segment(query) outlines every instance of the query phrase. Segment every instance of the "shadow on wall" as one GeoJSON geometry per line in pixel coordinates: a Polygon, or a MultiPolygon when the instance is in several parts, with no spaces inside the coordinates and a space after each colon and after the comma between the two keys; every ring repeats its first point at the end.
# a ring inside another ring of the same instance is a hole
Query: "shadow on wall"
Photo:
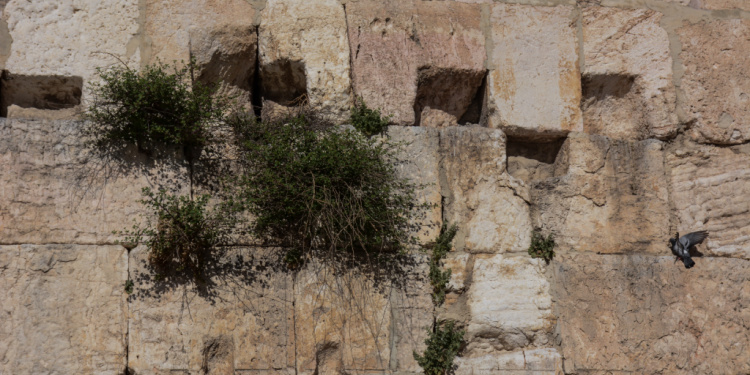
{"type": "Polygon", "coordinates": [[[463,124],[474,124],[479,123],[484,97],[484,91],[487,72],[468,69],[444,68],[429,67],[419,67],[417,77],[417,92],[414,104],[415,126],[442,127],[463,124]]]}
{"type": "Polygon", "coordinates": [[[3,71],[0,81],[0,117],[7,117],[9,106],[14,105],[24,108],[32,108],[50,110],[56,110],[76,107],[81,104],[82,86],[82,77],[76,76],[57,76],[51,75],[47,76],[25,75],[13,74],[7,71],[3,71]]]}

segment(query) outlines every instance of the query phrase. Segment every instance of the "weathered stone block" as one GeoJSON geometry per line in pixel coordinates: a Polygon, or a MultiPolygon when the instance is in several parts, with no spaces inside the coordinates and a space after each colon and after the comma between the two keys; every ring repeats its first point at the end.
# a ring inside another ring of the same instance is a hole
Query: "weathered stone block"
{"type": "Polygon", "coordinates": [[[553,375],[562,373],[562,359],[558,351],[552,348],[545,349],[537,349],[486,355],[472,358],[457,358],[455,362],[457,366],[456,375],[489,375],[493,374],[506,375],[531,373],[535,374],[546,374],[553,375]]]}
{"type": "Polygon", "coordinates": [[[260,73],[263,86],[265,99],[284,105],[293,105],[300,95],[305,95],[308,104],[318,111],[338,122],[346,122],[352,102],[350,76],[350,61],[346,19],[343,5],[335,0],[325,0],[313,2],[302,0],[269,0],[262,13],[259,35],[259,53],[260,73]]]}
{"type": "Polygon", "coordinates": [[[84,146],[80,130],[83,125],[81,121],[50,121],[1,119],[0,124],[0,163],[4,171],[0,175],[0,242],[39,244],[49,243],[112,244],[123,237],[112,232],[129,229],[144,211],[138,200],[142,198],[141,188],[147,186],[164,186],[177,189],[188,189],[187,174],[180,162],[152,163],[142,154],[133,152],[124,164],[106,162],[97,158],[84,146]]]}
{"type": "Polygon", "coordinates": [[[549,283],[544,274],[545,270],[544,261],[540,259],[532,259],[525,255],[511,256],[500,254],[489,257],[478,255],[474,262],[473,280],[468,292],[468,303],[470,314],[467,332],[467,354],[471,357],[494,351],[509,350],[528,347],[543,347],[551,345],[551,340],[555,319],[551,312],[552,306],[549,283]]]}
{"type": "Polygon", "coordinates": [[[352,66],[353,89],[356,95],[361,96],[370,107],[380,108],[385,115],[392,115],[392,122],[401,125],[422,125],[430,126],[449,125],[460,121],[474,99],[485,75],[485,40],[480,26],[481,18],[479,5],[453,2],[426,2],[414,0],[392,0],[388,1],[368,0],[347,3],[347,16],[352,66]]]}
{"type": "Polygon", "coordinates": [[[750,319],[750,261],[734,259],[706,257],[697,259],[695,268],[687,270],[671,256],[617,255],[574,254],[557,257],[551,264],[553,271],[552,286],[566,372],[576,373],[599,372],[665,373],[678,374],[713,373],[744,373],[750,371],[750,338],[747,334],[746,322],[750,319]]]}
{"type": "Polygon", "coordinates": [[[577,133],[570,136],[564,144],[555,164],[555,177],[533,183],[532,192],[532,214],[534,225],[546,233],[555,233],[556,251],[590,251],[602,253],[644,252],[663,254],[667,249],[665,244],[669,237],[670,207],[668,197],[668,179],[664,164],[664,145],[655,139],[635,142],[611,140],[605,137],[577,133]]]}
{"type": "Polygon", "coordinates": [[[223,258],[212,262],[205,285],[196,287],[184,278],[159,278],[147,264],[147,247],[139,246],[130,252],[130,277],[134,282],[134,292],[129,298],[129,310],[130,326],[128,336],[129,345],[128,367],[137,374],[160,374],[181,370],[193,374],[209,368],[209,373],[230,374],[241,370],[284,372],[293,373],[295,360],[294,299],[291,273],[281,269],[278,254],[271,249],[240,249],[231,251],[223,258]]]}
{"type": "Polygon", "coordinates": [[[139,6],[137,0],[121,0],[86,1],[66,0],[51,2],[34,2],[19,0],[7,1],[3,15],[13,42],[5,69],[14,74],[74,76],[83,77],[85,86],[95,76],[96,68],[119,64],[117,58],[136,67],[144,51],[139,52],[138,31],[139,6]]]}
{"type": "Polygon", "coordinates": [[[750,191],[749,181],[750,177],[750,150],[746,145],[729,148],[722,148],[700,145],[690,142],[683,141],[674,144],[667,155],[667,161],[671,177],[671,194],[677,221],[677,228],[682,234],[698,230],[709,230],[709,237],[699,249],[711,255],[738,257],[750,260],[750,203],[746,199],[750,191]]]}
{"type": "Polygon", "coordinates": [[[574,8],[570,6],[542,7],[512,4],[492,4],[490,20],[491,24],[492,54],[489,58],[490,68],[487,90],[487,101],[488,126],[503,129],[508,135],[531,138],[558,137],[572,131],[580,131],[582,127],[580,106],[581,96],[581,85],[575,24],[573,20],[574,8]]]}
{"type": "Polygon", "coordinates": [[[668,34],[659,24],[663,14],[650,10],[640,9],[630,10],[591,6],[582,10],[583,30],[583,45],[585,66],[583,73],[583,118],[584,128],[587,133],[632,140],[651,137],[662,138],[672,136],[677,129],[676,100],[675,89],[672,80],[672,59],[669,54],[670,50],[668,34]]]}
{"type": "Polygon", "coordinates": [[[678,31],[682,47],[681,57],[685,69],[681,86],[685,93],[687,110],[695,122],[690,132],[693,139],[702,143],[727,144],[736,144],[750,141],[750,75],[745,67],[750,63],[750,56],[744,53],[750,46],[750,40],[746,37],[750,32],[750,20],[735,19],[685,24],[678,31]]]}
{"type": "Polygon", "coordinates": [[[117,246],[33,245],[1,245],[0,250],[0,351],[0,374],[74,374],[91,373],[116,375],[123,373],[126,365],[126,341],[128,330],[126,295],[124,288],[127,277],[128,260],[125,248],[117,246]]]}
{"type": "Polygon", "coordinates": [[[440,133],[441,175],[441,188],[445,197],[444,208],[444,220],[460,226],[454,242],[457,250],[471,252],[492,253],[525,250],[529,245],[531,226],[528,203],[528,192],[522,182],[507,174],[505,168],[506,161],[505,152],[506,139],[502,131],[475,126],[443,128],[440,133]]]}

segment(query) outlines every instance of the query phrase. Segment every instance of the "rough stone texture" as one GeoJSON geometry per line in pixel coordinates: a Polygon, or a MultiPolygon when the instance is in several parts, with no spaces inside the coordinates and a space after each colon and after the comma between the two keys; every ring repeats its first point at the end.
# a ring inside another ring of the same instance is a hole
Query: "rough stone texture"
{"type": "Polygon", "coordinates": [[[512,350],[529,347],[540,347],[551,346],[551,340],[556,318],[552,314],[552,303],[549,282],[545,276],[544,260],[532,259],[526,255],[510,256],[499,254],[493,256],[478,256],[474,263],[473,280],[468,292],[468,304],[471,316],[467,331],[467,356],[474,357],[495,351],[512,350]]]}
{"type": "Polygon", "coordinates": [[[697,258],[695,267],[688,271],[671,256],[657,257],[637,255],[607,255],[577,254],[557,257],[550,266],[554,270],[553,288],[566,373],[605,373],[609,371],[639,373],[700,374],[750,373],[750,339],[747,334],[747,323],[750,319],[750,261],[722,258],[697,258]]]}
{"type": "Polygon", "coordinates": [[[719,20],[692,24],[685,23],[678,31],[682,47],[681,57],[685,70],[681,86],[685,93],[687,110],[696,122],[690,130],[693,139],[703,143],[728,144],[742,143],[750,140],[750,77],[744,67],[750,64],[750,57],[745,53],[750,47],[750,41],[747,37],[750,32],[750,20],[719,20]]]}
{"type": "Polygon", "coordinates": [[[750,4],[745,0],[665,0],[668,2],[674,2],[686,6],[699,9],[722,10],[740,9],[741,10],[750,10],[750,4]]]}
{"type": "Polygon", "coordinates": [[[234,371],[252,370],[256,373],[280,374],[294,373],[295,346],[292,274],[274,266],[280,264],[273,251],[254,249],[239,249],[218,260],[215,270],[222,270],[211,275],[206,287],[198,288],[174,278],[156,280],[154,271],[147,266],[147,248],[140,246],[130,252],[130,277],[134,282],[134,292],[129,298],[128,367],[137,374],[162,374],[179,371],[197,373],[208,367],[214,374],[234,374],[234,371]]]}
{"type": "Polygon", "coordinates": [[[605,137],[576,133],[569,136],[562,148],[554,166],[554,177],[534,183],[532,187],[532,215],[535,227],[541,228],[543,233],[555,233],[556,251],[589,251],[603,253],[643,252],[662,254],[666,251],[666,242],[670,236],[670,208],[668,194],[668,177],[664,164],[664,144],[658,140],[624,141],[611,140],[605,137]]]}
{"type": "Polygon", "coordinates": [[[475,126],[443,128],[440,133],[441,175],[441,187],[444,198],[444,219],[451,223],[458,223],[459,230],[454,241],[457,250],[464,250],[468,252],[491,253],[526,250],[529,244],[531,225],[528,204],[529,200],[528,193],[522,182],[505,173],[505,147],[506,139],[502,131],[475,126]]]}
{"type": "Polygon", "coordinates": [[[139,9],[137,0],[114,0],[92,1],[65,0],[50,2],[43,2],[20,0],[9,0],[5,6],[3,17],[7,22],[8,30],[13,42],[5,68],[13,74],[75,76],[82,77],[86,85],[95,74],[97,67],[104,67],[119,63],[117,58],[135,67],[141,61],[137,41],[139,9]]]}
{"type": "Polygon", "coordinates": [[[663,14],[654,11],[641,9],[629,10],[598,7],[587,7],[582,10],[583,30],[583,45],[585,66],[583,73],[583,118],[584,128],[587,133],[632,140],[642,138],[667,138],[677,131],[676,96],[672,78],[672,63],[668,33],[659,26],[663,14]]]}
{"type": "Polygon", "coordinates": [[[453,124],[461,119],[475,97],[485,74],[485,39],[480,27],[481,18],[479,5],[453,2],[426,2],[415,0],[367,0],[347,3],[347,16],[352,66],[353,87],[355,94],[362,97],[368,106],[381,109],[385,115],[391,115],[393,123],[403,125],[419,125],[423,117],[427,126],[437,126],[453,124]]]}
{"type": "Polygon", "coordinates": [[[184,177],[163,179],[168,176],[186,176],[184,167],[171,165],[155,166],[147,164],[143,155],[137,154],[130,157],[125,165],[106,163],[95,157],[83,147],[80,131],[83,122],[74,121],[20,120],[2,119],[0,123],[0,163],[4,169],[0,176],[0,243],[20,243],[41,244],[48,243],[111,244],[122,237],[111,232],[129,229],[143,211],[143,206],[137,202],[141,197],[141,187],[153,186],[159,180],[172,188],[187,188],[184,177]]]}
{"type": "Polygon", "coordinates": [[[145,19],[145,44],[147,48],[143,56],[150,63],[160,62],[184,64],[194,57],[197,67],[195,76],[197,80],[210,84],[222,83],[222,92],[232,95],[237,95],[242,104],[248,105],[250,101],[250,93],[257,52],[257,36],[254,22],[255,10],[248,1],[240,0],[219,1],[207,0],[146,0],[144,9],[145,19]]]}
{"type": "Polygon", "coordinates": [[[0,347],[0,374],[78,374],[89,373],[119,375],[125,369],[127,325],[127,307],[124,286],[127,275],[127,251],[120,246],[32,245],[1,245],[0,250],[0,347]]]}
{"type": "Polygon", "coordinates": [[[347,25],[343,5],[335,0],[323,0],[312,2],[304,0],[269,0],[263,12],[259,32],[259,59],[265,99],[287,105],[300,94],[306,94],[306,99],[311,106],[341,123],[348,119],[349,109],[352,103],[350,73],[349,46],[347,36],[347,25]],[[293,85],[286,87],[295,79],[305,88],[297,93],[300,88],[293,85]]]}
{"type": "Polygon", "coordinates": [[[492,52],[487,92],[488,98],[487,110],[488,127],[501,128],[509,135],[530,138],[554,137],[582,129],[580,105],[581,89],[576,28],[573,16],[574,8],[569,6],[540,7],[512,4],[493,4],[490,18],[491,26],[492,52]]]}
{"type": "Polygon", "coordinates": [[[449,252],[443,260],[443,269],[451,269],[451,277],[447,286],[448,291],[460,293],[464,291],[467,285],[467,277],[470,272],[467,268],[471,254],[460,252],[449,252]]]}
{"type": "Polygon", "coordinates": [[[397,164],[399,173],[417,186],[416,193],[419,203],[425,203],[431,205],[418,214],[415,224],[419,224],[420,229],[417,235],[420,243],[427,243],[435,240],[438,235],[442,221],[442,209],[441,204],[442,198],[439,179],[440,175],[440,161],[439,148],[440,134],[438,130],[411,126],[389,126],[387,136],[394,142],[403,142],[404,145],[399,156],[403,162],[397,164]]]}
{"type": "Polygon", "coordinates": [[[750,149],[746,145],[729,148],[719,148],[696,144],[683,139],[670,148],[667,159],[671,177],[671,194],[676,212],[677,226],[676,230],[685,233],[701,229],[709,231],[710,237],[700,249],[710,255],[739,257],[750,260],[750,205],[745,198],[750,189],[750,149]]]}
{"type": "Polygon", "coordinates": [[[551,375],[562,374],[562,359],[559,353],[556,349],[549,348],[545,349],[537,349],[520,351],[497,354],[492,354],[471,358],[457,358],[455,362],[457,366],[456,375],[487,375],[496,374],[501,375],[524,374],[531,374],[538,375],[547,374],[551,375]]]}

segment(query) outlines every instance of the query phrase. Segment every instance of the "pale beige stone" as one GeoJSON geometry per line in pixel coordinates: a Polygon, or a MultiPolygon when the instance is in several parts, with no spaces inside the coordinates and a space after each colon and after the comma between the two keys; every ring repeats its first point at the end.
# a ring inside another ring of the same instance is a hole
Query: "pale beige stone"
{"type": "Polygon", "coordinates": [[[262,13],[259,35],[259,58],[261,79],[263,83],[265,99],[289,105],[288,101],[297,100],[297,90],[306,95],[306,100],[311,107],[340,123],[347,121],[352,101],[350,76],[349,47],[345,12],[342,4],[335,0],[324,0],[313,2],[302,0],[269,0],[262,13]],[[302,80],[295,85],[290,85],[289,81],[294,79],[302,80]]]}
{"type": "Polygon", "coordinates": [[[682,51],[680,55],[685,69],[681,86],[685,93],[687,110],[696,123],[690,129],[691,137],[701,143],[728,144],[743,143],[750,139],[750,77],[745,68],[750,62],[750,57],[745,53],[750,47],[750,41],[747,37],[750,33],[750,20],[718,20],[693,24],[685,23],[677,32],[680,37],[682,51]]]}
{"type": "Polygon", "coordinates": [[[137,374],[160,374],[181,371],[196,373],[209,366],[209,373],[230,374],[240,370],[271,371],[278,373],[294,373],[295,356],[294,297],[291,273],[282,268],[275,249],[258,249],[244,248],[231,251],[224,257],[216,260],[205,285],[197,287],[183,278],[158,278],[147,262],[148,248],[140,246],[130,252],[130,277],[134,282],[134,292],[129,298],[128,367],[137,374]]]}
{"type": "Polygon", "coordinates": [[[734,9],[743,10],[750,10],[750,4],[745,0],[665,0],[669,2],[677,2],[682,5],[687,5],[694,8],[714,10],[730,10],[734,9]]]}
{"type": "Polygon", "coordinates": [[[89,373],[118,375],[123,373],[126,363],[128,325],[125,286],[128,265],[126,249],[119,246],[37,245],[1,245],[0,250],[0,349],[0,374],[80,374],[89,373]]]}
{"type": "Polygon", "coordinates": [[[692,374],[746,373],[750,371],[750,339],[747,334],[746,322],[750,319],[750,264],[747,260],[707,257],[696,259],[696,266],[687,271],[681,263],[675,264],[673,256],[617,255],[574,254],[557,257],[552,264],[552,286],[566,373],[603,373],[610,372],[692,374]]]}
{"type": "Polygon", "coordinates": [[[459,229],[454,242],[457,250],[475,253],[494,253],[526,250],[529,244],[531,225],[528,203],[529,199],[528,192],[523,182],[505,173],[505,149],[506,139],[502,131],[475,126],[443,128],[440,133],[441,175],[441,188],[445,197],[444,208],[444,218],[447,222],[457,224],[459,229]]]}
{"type": "Polygon", "coordinates": [[[120,64],[120,60],[136,68],[142,56],[137,38],[138,31],[139,2],[135,0],[114,0],[92,1],[65,0],[50,2],[43,2],[20,0],[9,0],[5,6],[3,17],[7,22],[8,29],[13,42],[5,69],[12,73],[24,75],[82,77],[85,87],[96,77],[96,68],[120,64]]]}
{"type": "Polygon", "coordinates": [[[4,243],[23,243],[38,244],[51,243],[112,244],[124,237],[114,232],[128,230],[147,213],[139,202],[142,187],[178,189],[185,191],[188,187],[186,170],[176,162],[150,164],[144,155],[133,150],[127,155],[125,164],[102,161],[84,146],[80,131],[83,123],[79,121],[6,120],[0,120],[0,165],[4,166],[0,178],[0,241],[4,243]]]}
{"type": "Polygon", "coordinates": [[[526,255],[512,256],[499,254],[491,256],[479,256],[475,259],[472,283],[468,291],[468,303],[470,314],[467,331],[467,356],[474,357],[495,351],[510,350],[528,347],[545,347],[550,345],[555,322],[552,312],[552,299],[550,293],[550,285],[545,275],[545,262],[540,259],[532,259],[526,255]]]}
{"type": "Polygon", "coordinates": [[[735,146],[731,148],[720,148],[700,145],[684,140],[674,144],[667,155],[671,181],[671,194],[677,221],[676,230],[683,234],[699,230],[708,230],[709,236],[704,245],[699,246],[699,250],[710,255],[735,257],[750,259],[750,202],[745,198],[750,194],[748,182],[750,178],[750,149],[746,146],[735,146]]]}
{"type": "Polygon", "coordinates": [[[580,131],[582,127],[580,106],[581,96],[581,85],[575,24],[572,20],[574,8],[569,6],[541,7],[513,4],[492,4],[490,20],[491,24],[492,54],[488,59],[491,69],[487,83],[487,103],[488,127],[500,128],[510,135],[532,138],[559,137],[571,131],[580,131]]]}
{"type": "MultiPolygon", "coordinates": [[[[444,113],[439,117],[450,119],[446,124],[461,121],[475,97],[485,74],[485,39],[481,29],[480,7],[475,4],[465,4],[449,1],[387,0],[366,0],[347,3],[347,17],[352,66],[352,83],[355,94],[362,97],[368,106],[381,109],[385,115],[390,115],[393,123],[401,125],[421,125],[422,109],[427,107],[444,113]]],[[[434,125],[429,118],[425,125],[434,125]]]]}
{"type": "Polygon", "coordinates": [[[555,164],[554,177],[534,183],[532,190],[532,215],[535,227],[541,228],[544,234],[555,233],[556,251],[590,251],[602,253],[644,252],[662,254],[667,251],[666,242],[670,236],[670,207],[668,195],[668,175],[665,169],[663,143],[656,140],[634,141],[611,140],[605,137],[576,133],[570,135],[563,146],[555,164]]]}
{"type": "Polygon", "coordinates": [[[466,268],[468,267],[471,255],[466,253],[450,251],[443,260],[443,269],[451,269],[451,276],[447,287],[447,291],[460,293],[464,291],[467,285],[467,278],[471,271],[466,268]]]}
{"type": "Polygon", "coordinates": [[[501,375],[524,374],[526,373],[555,375],[562,373],[562,359],[559,352],[553,348],[545,348],[485,355],[479,357],[469,358],[457,357],[454,363],[457,364],[456,375],[487,375],[496,374],[501,375]]]}
{"type": "Polygon", "coordinates": [[[584,128],[587,133],[604,135],[620,139],[667,138],[677,131],[676,97],[672,76],[672,63],[668,33],[659,26],[663,14],[651,10],[641,9],[632,10],[598,7],[587,7],[582,10],[583,30],[583,46],[585,66],[583,73],[583,118],[584,128]]]}

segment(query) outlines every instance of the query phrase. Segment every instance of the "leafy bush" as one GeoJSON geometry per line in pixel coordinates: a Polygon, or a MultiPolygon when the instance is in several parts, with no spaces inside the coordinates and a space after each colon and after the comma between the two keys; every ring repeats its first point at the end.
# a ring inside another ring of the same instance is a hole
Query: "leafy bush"
{"type": "Polygon", "coordinates": [[[455,327],[455,322],[449,321],[435,325],[429,336],[425,341],[427,347],[421,356],[414,351],[413,355],[418,364],[423,368],[425,375],[443,375],[452,373],[454,367],[453,362],[461,348],[465,332],[455,327]]]}
{"type": "Polygon", "coordinates": [[[553,234],[551,234],[546,237],[542,235],[540,231],[536,230],[532,234],[531,244],[528,250],[529,255],[533,258],[541,258],[549,263],[554,255],[554,251],[555,243],[553,234]]]}
{"type": "Polygon", "coordinates": [[[223,120],[224,113],[228,107],[229,99],[214,96],[214,89],[193,81],[189,78],[193,67],[193,62],[182,68],[159,63],[145,67],[141,72],[123,66],[118,66],[105,70],[98,70],[101,82],[93,85],[93,99],[86,116],[90,123],[86,130],[96,148],[102,151],[111,151],[120,149],[126,144],[135,144],[140,150],[152,151],[159,145],[182,146],[188,158],[195,158],[200,150],[210,139],[210,126],[223,120]]]}
{"type": "Polygon", "coordinates": [[[125,285],[125,290],[127,294],[131,294],[133,293],[134,283],[132,279],[127,279],[125,285]]]}
{"type": "Polygon", "coordinates": [[[441,228],[440,233],[433,246],[430,261],[429,277],[433,290],[432,296],[434,304],[439,306],[445,301],[446,286],[450,279],[451,273],[450,269],[442,270],[442,260],[445,256],[452,248],[452,241],[456,234],[458,228],[455,224],[449,227],[445,222],[441,228]]]}
{"type": "Polygon", "coordinates": [[[356,100],[351,112],[350,120],[354,128],[358,130],[369,137],[376,134],[383,134],[387,129],[389,121],[389,117],[382,117],[379,110],[369,109],[361,99],[356,100]]]}
{"type": "Polygon", "coordinates": [[[313,251],[326,255],[364,253],[369,256],[397,252],[415,240],[410,236],[410,219],[418,206],[415,202],[415,186],[397,175],[395,155],[400,145],[366,137],[356,130],[322,125],[314,118],[304,114],[285,122],[273,124],[255,122],[236,125],[234,129],[241,129],[246,153],[244,160],[245,172],[240,181],[240,205],[255,218],[250,231],[258,237],[292,250],[287,258],[298,265],[313,251]]]}
{"type": "Polygon", "coordinates": [[[145,199],[140,201],[155,214],[156,220],[149,219],[143,227],[135,226],[132,231],[126,232],[126,241],[136,243],[144,240],[149,249],[149,261],[151,265],[162,271],[174,270],[187,273],[193,277],[195,281],[202,281],[203,272],[206,268],[207,263],[221,252],[221,247],[229,243],[236,219],[232,211],[221,209],[209,209],[209,195],[202,195],[195,199],[185,196],[172,195],[161,189],[156,194],[148,188],[142,190],[145,199]]]}

